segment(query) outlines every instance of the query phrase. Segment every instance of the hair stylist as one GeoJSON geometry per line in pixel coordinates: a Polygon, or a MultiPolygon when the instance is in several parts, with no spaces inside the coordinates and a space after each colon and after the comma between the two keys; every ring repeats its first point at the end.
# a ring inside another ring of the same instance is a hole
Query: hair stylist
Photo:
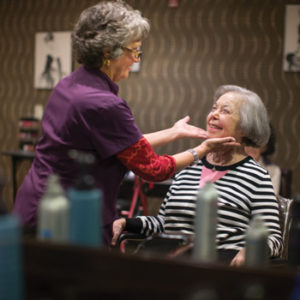
{"type": "Polygon", "coordinates": [[[206,132],[188,124],[189,117],[184,118],[175,123],[171,128],[150,134],[142,135],[135,122],[126,101],[118,97],[118,89],[117,82],[128,77],[131,65],[139,60],[141,53],[139,49],[150,28],[148,21],[142,17],[140,12],[133,9],[122,1],[102,2],[83,11],[80,16],[73,33],[73,49],[81,66],[70,75],[60,81],[53,90],[46,108],[42,123],[43,134],[36,148],[35,159],[18,192],[14,208],[14,212],[20,215],[24,224],[35,224],[38,204],[44,192],[46,180],[50,174],[55,173],[60,176],[62,185],[66,188],[71,187],[78,172],[75,165],[68,155],[70,149],[75,149],[94,154],[97,160],[94,175],[97,187],[103,191],[104,198],[103,209],[103,220],[105,244],[109,246],[112,235],[112,222],[117,218],[116,203],[119,187],[125,172],[129,169],[146,180],[155,181],[161,181],[173,176],[175,172],[180,170],[221,144],[235,144],[234,138],[209,139],[193,149],[172,156],[164,155],[160,156],[155,153],[152,147],[166,144],[180,138],[207,138],[206,132]]]}

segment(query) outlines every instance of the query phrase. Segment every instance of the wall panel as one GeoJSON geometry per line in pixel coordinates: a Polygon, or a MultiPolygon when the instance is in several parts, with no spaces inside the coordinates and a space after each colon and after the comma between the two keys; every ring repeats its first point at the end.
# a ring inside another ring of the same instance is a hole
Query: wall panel
{"type": "MultiPolygon", "coordinates": [[[[260,95],[267,106],[278,140],[274,161],[282,166],[293,170],[293,192],[299,192],[298,179],[300,175],[300,143],[299,136],[300,124],[299,117],[300,73],[287,73],[282,71],[282,57],[284,18],[284,9],[286,4],[300,4],[300,1],[275,0],[180,0],[179,8],[168,8],[168,0],[128,0],[127,2],[141,10],[146,17],[150,19],[152,28],[149,38],[143,44],[142,70],[138,73],[131,74],[130,78],[120,83],[120,95],[126,99],[131,107],[137,122],[143,132],[149,132],[169,126],[178,119],[189,114],[194,124],[204,126],[205,117],[210,107],[214,90],[221,84],[236,84],[244,86],[255,91],[260,95]]],[[[0,102],[0,131],[1,151],[17,148],[17,126],[19,117],[32,115],[35,104],[46,104],[50,91],[33,89],[34,43],[35,33],[41,31],[53,31],[72,30],[73,25],[82,9],[99,1],[85,0],[78,1],[72,0],[1,0],[0,5],[0,102]]],[[[195,141],[185,140],[163,147],[159,153],[173,153],[194,145],[195,141]]],[[[10,180],[11,174],[9,157],[0,156],[0,167],[10,180]]],[[[10,208],[12,199],[11,182],[4,188],[4,198],[10,208]]]]}

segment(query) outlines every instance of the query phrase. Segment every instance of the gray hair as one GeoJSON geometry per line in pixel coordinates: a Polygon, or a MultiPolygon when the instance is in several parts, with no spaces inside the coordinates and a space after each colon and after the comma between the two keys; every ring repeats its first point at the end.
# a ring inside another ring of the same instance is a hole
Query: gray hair
{"type": "Polygon", "coordinates": [[[223,95],[230,92],[236,95],[242,102],[240,106],[240,122],[239,126],[245,136],[243,138],[243,144],[247,146],[258,147],[256,148],[262,147],[266,145],[269,139],[270,135],[270,127],[266,108],[261,99],[257,94],[247,89],[238,86],[232,85],[223,85],[216,90],[214,100],[215,102],[223,95]]]}
{"type": "Polygon", "coordinates": [[[72,36],[72,45],[78,62],[90,67],[94,67],[98,68],[102,66],[103,60],[103,53],[108,50],[112,51],[109,59],[115,59],[123,53],[122,47],[131,42],[140,41],[146,38],[150,30],[150,25],[147,19],[141,16],[141,12],[134,9],[123,1],[119,0],[120,1],[104,1],[99,3],[84,10],[81,14],[75,26],[72,36]]]}

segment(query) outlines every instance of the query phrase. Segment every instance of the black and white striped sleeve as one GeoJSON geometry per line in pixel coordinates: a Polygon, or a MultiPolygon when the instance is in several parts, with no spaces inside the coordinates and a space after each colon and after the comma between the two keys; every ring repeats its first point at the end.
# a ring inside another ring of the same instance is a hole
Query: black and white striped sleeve
{"type": "Polygon", "coordinates": [[[157,216],[139,216],[135,218],[130,218],[126,220],[126,225],[125,230],[127,230],[130,232],[138,233],[142,234],[146,236],[149,236],[155,233],[159,233],[164,231],[165,211],[165,206],[171,193],[171,187],[170,189],[161,205],[159,212],[157,216]]]}

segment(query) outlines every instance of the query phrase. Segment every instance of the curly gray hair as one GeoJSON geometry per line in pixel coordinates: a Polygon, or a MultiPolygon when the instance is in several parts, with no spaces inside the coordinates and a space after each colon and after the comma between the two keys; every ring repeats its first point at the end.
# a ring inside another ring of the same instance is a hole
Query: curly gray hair
{"type": "Polygon", "coordinates": [[[214,98],[214,103],[223,95],[230,92],[236,95],[242,102],[240,106],[240,122],[239,126],[245,136],[243,138],[243,144],[247,146],[258,147],[256,148],[262,147],[266,145],[269,139],[270,135],[270,127],[266,108],[261,99],[257,94],[247,89],[234,85],[223,85],[216,90],[214,98]]]}
{"type": "Polygon", "coordinates": [[[123,1],[119,0],[120,1],[104,1],[99,3],[84,10],[81,14],[75,26],[72,36],[72,46],[78,62],[90,67],[101,67],[103,62],[103,53],[108,50],[112,52],[109,58],[113,59],[121,55],[123,51],[121,47],[131,42],[137,41],[141,41],[146,38],[150,30],[150,25],[147,19],[141,16],[140,11],[134,9],[123,1]]]}

